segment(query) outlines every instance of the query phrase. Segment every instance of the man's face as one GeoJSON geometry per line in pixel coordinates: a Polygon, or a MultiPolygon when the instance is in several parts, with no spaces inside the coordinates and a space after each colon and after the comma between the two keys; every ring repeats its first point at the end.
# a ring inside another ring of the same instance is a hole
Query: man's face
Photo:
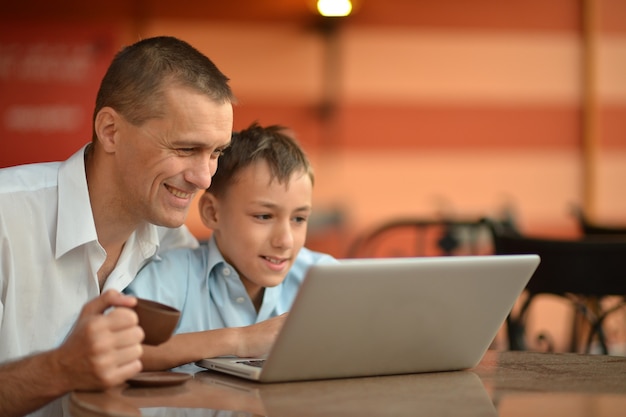
{"type": "Polygon", "coordinates": [[[304,172],[295,172],[286,184],[280,184],[276,179],[270,183],[271,176],[269,167],[265,161],[260,161],[247,167],[237,174],[236,179],[221,198],[215,200],[215,212],[216,226],[214,230],[217,244],[226,261],[236,268],[248,292],[252,298],[264,287],[276,286],[283,281],[306,240],[307,222],[311,212],[312,196],[312,183],[310,177],[304,172]]]}
{"type": "Polygon", "coordinates": [[[181,87],[172,87],[165,94],[164,116],[160,118],[150,119],[140,126],[134,126],[122,117],[116,133],[118,138],[115,150],[116,167],[115,188],[119,200],[114,204],[122,206],[122,212],[128,214],[131,221],[147,221],[153,224],[170,227],[178,227],[184,223],[195,193],[209,187],[212,175],[216,172],[219,154],[230,142],[233,120],[232,104],[228,103],[220,104],[203,95],[181,87]]]}

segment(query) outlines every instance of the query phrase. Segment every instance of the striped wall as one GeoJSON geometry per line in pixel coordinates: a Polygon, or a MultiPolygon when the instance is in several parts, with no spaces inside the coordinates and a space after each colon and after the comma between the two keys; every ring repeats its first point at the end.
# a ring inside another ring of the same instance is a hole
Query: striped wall
{"type": "MultiPolygon", "coordinates": [[[[571,204],[583,204],[583,57],[581,4],[577,1],[527,2],[472,1],[472,7],[456,2],[363,1],[354,20],[339,27],[329,41],[319,32],[294,24],[197,22],[163,19],[145,26],[145,34],[174,33],[192,41],[214,58],[230,77],[240,101],[235,113],[237,129],[252,121],[287,124],[292,127],[316,163],[316,207],[320,210],[340,205],[356,231],[390,218],[407,215],[428,216],[443,212],[462,217],[497,214],[506,204],[513,204],[521,225],[528,231],[549,234],[574,234],[571,204]],[[324,117],[319,108],[326,96],[334,100],[334,114],[324,117]]],[[[614,20],[608,31],[599,30],[595,66],[597,74],[595,93],[598,131],[593,193],[597,219],[626,223],[626,196],[621,192],[626,174],[626,29],[614,20]]],[[[603,0],[604,6],[621,7],[619,2],[603,0]]]]}
{"type": "MultiPolygon", "coordinates": [[[[626,30],[626,7],[621,0],[514,0],[433,1],[411,0],[358,0],[355,15],[337,25],[334,31],[324,33],[307,8],[294,1],[236,2],[203,3],[180,0],[175,8],[163,3],[138,8],[137,3],[113,2],[107,7],[92,5],[93,10],[71,20],[77,4],[58,0],[54,7],[44,2],[39,8],[47,21],[43,27],[53,40],[56,26],[71,32],[72,23],[79,32],[105,19],[114,43],[112,49],[146,36],[169,34],[184,38],[209,55],[231,79],[239,101],[235,113],[235,127],[240,129],[256,119],[264,124],[277,123],[291,126],[315,163],[317,174],[315,201],[318,212],[338,207],[344,210],[353,234],[391,217],[409,215],[432,216],[442,212],[464,217],[498,213],[504,205],[513,204],[521,225],[530,232],[572,234],[574,226],[569,211],[571,204],[583,204],[585,179],[591,178],[591,196],[596,220],[626,223],[626,198],[622,192],[626,172],[626,30]],[[585,100],[583,30],[583,5],[596,5],[593,97],[594,151],[590,174],[583,158],[585,100]]],[[[0,142],[1,154],[24,153],[24,141],[0,142]]],[[[193,217],[189,222],[197,233],[203,233],[193,217]]],[[[42,28],[38,20],[30,26],[42,28]]]]}

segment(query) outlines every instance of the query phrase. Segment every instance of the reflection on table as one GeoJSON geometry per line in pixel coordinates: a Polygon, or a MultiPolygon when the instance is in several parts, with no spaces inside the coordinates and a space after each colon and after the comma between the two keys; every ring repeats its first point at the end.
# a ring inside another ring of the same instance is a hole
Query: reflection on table
{"type": "Polygon", "coordinates": [[[548,415],[553,416],[613,416],[626,410],[626,358],[596,355],[554,354],[527,352],[504,352],[488,351],[478,367],[465,371],[273,384],[260,384],[208,371],[200,372],[182,385],[169,387],[142,388],[123,385],[104,392],[77,392],[72,394],[66,402],[73,417],[114,416],[174,416],[178,417],[211,416],[370,416],[414,416],[418,415],[493,416],[507,417],[548,415]]]}

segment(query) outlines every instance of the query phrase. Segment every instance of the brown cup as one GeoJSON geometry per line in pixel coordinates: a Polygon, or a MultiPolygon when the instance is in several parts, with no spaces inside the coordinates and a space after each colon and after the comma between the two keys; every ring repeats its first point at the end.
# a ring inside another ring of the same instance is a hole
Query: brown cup
{"type": "Polygon", "coordinates": [[[145,335],[144,344],[153,345],[158,345],[168,340],[171,336],[180,318],[180,311],[172,307],[148,299],[137,298],[137,303],[134,308],[139,320],[139,325],[144,331],[145,335]]]}

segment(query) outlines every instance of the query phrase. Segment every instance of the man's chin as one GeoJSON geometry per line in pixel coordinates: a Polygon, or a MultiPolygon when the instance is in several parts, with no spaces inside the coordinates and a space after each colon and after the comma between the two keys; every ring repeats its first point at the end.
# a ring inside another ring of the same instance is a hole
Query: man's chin
{"type": "Polygon", "coordinates": [[[186,218],[187,220],[186,214],[185,216],[165,218],[160,218],[156,219],[150,223],[159,226],[170,228],[177,228],[185,224],[186,218]]]}

